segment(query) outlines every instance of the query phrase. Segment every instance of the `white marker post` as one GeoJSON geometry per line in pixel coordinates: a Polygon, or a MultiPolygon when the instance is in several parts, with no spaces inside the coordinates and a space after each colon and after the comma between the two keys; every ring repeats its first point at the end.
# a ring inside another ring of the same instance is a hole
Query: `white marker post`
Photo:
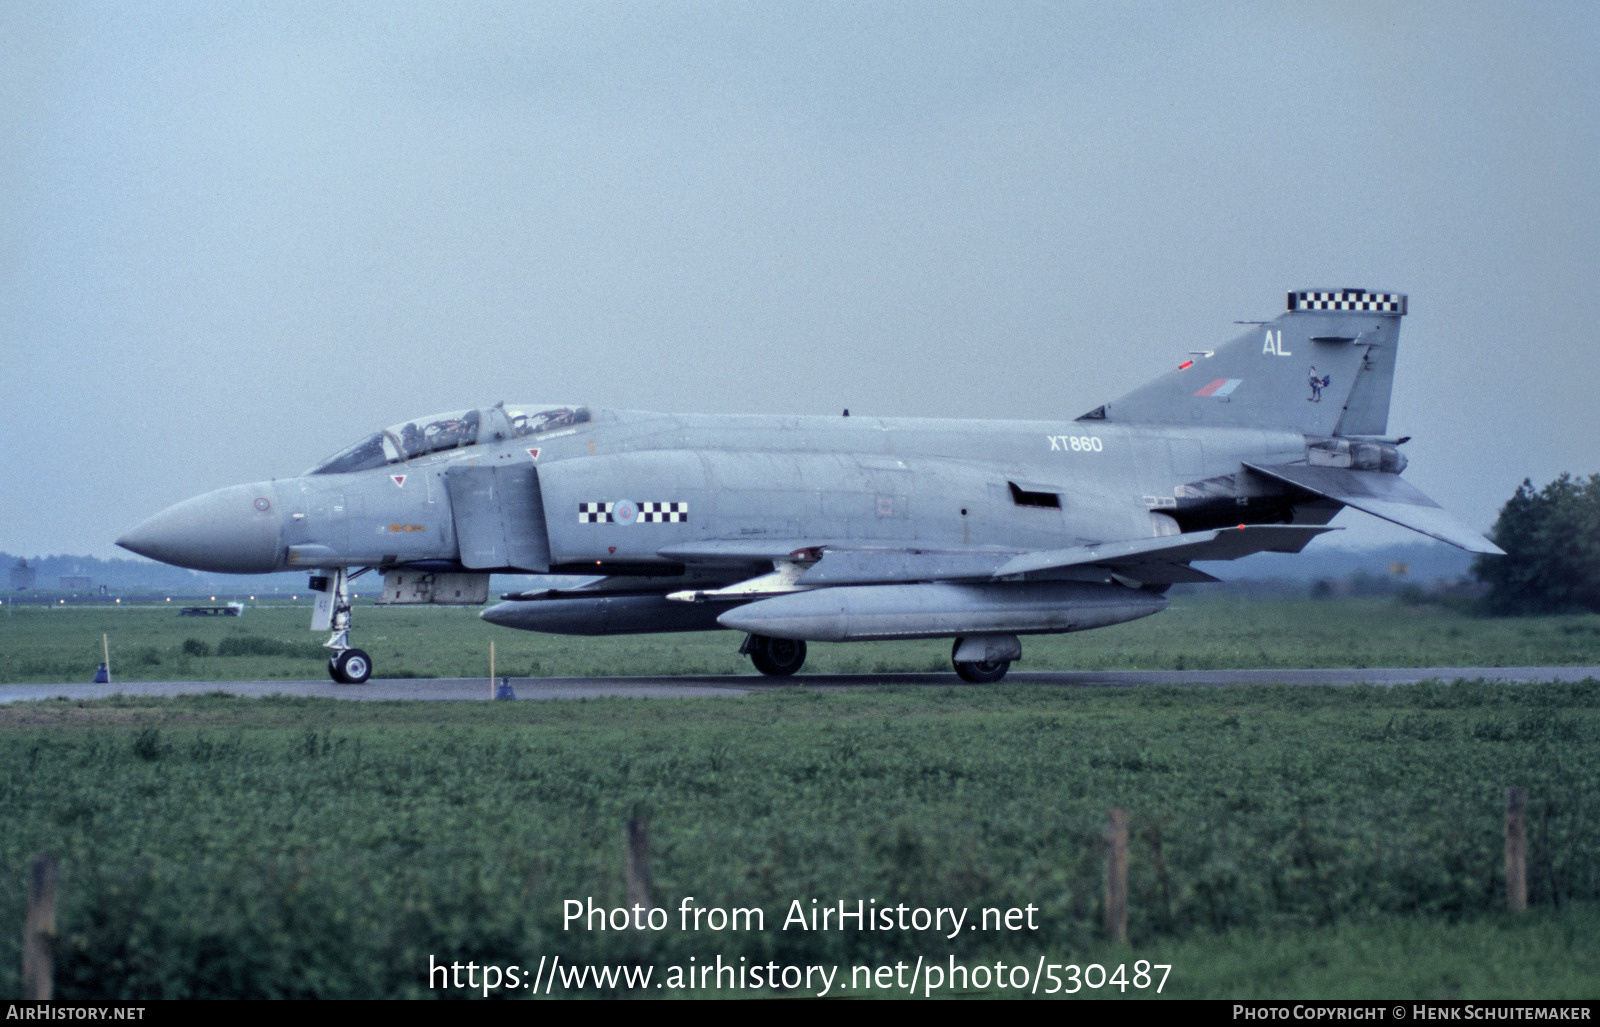
{"type": "Polygon", "coordinates": [[[108,633],[103,633],[103,650],[105,661],[107,684],[111,683],[111,671],[109,657],[108,633]]]}

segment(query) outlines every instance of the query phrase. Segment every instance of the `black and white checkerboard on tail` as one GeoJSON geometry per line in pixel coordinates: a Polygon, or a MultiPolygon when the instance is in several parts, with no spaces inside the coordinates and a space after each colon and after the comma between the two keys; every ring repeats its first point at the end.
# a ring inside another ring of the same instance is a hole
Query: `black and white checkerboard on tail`
{"type": "Polygon", "coordinates": [[[1305,291],[1289,293],[1287,309],[1291,312],[1306,310],[1366,311],[1406,315],[1407,296],[1397,293],[1377,293],[1354,289],[1345,289],[1334,291],[1305,291]]]}

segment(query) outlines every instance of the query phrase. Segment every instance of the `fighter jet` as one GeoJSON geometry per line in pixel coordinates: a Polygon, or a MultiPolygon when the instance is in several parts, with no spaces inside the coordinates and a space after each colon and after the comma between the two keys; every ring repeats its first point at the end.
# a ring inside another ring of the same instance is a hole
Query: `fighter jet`
{"type": "Polygon", "coordinates": [[[480,615],[497,626],[585,635],[725,629],[744,633],[741,650],[764,675],[793,675],[805,661],[807,642],[950,638],[955,672],[969,682],[997,681],[1021,655],[1020,635],[1085,631],[1162,611],[1172,583],[1217,581],[1197,565],[1263,552],[1300,552],[1346,505],[1479,554],[1501,551],[1399,477],[1408,462],[1387,424],[1405,295],[1337,288],[1288,293],[1287,310],[1213,349],[1197,349],[1151,382],[1073,419],[1032,421],[649,413],[557,404],[505,404],[420,418],[374,432],[296,477],[232,486],[177,504],[127,532],[117,544],[159,561],[212,572],[253,574],[307,568],[318,596],[311,628],[331,631],[329,671],[336,682],[360,683],[372,673],[372,659],[350,643],[352,580],[371,571],[383,576],[381,603],[484,604],[492,573],[581,576],[549,588],[506,595],[480,615]]]}

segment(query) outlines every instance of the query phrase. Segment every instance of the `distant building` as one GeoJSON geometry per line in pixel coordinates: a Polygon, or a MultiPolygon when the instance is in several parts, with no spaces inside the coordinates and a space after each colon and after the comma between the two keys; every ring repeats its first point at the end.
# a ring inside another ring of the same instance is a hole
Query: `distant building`
{"type": "Polygon", "coordinates": [[[12,590],[23,590],[33,587],[36,579],[37,573],[36,569],[27,565],[25,559],[19,559],[15,567],[10,570],[10,586],[12,590]]]}
{"type": "Polygon", "coordinates": [[[59,579],[61,590],[88,590],[93,586],[90,576],[61,575],[59,579]]]}

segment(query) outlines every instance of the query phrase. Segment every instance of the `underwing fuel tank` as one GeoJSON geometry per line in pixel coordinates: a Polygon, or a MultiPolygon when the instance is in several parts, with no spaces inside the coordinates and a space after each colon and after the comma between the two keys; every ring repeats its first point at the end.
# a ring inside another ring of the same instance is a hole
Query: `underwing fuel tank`
{"type": "Polygon", "coordinates": [[[595,636],[615,634],[717,630],[716,615],[723,607],[667,601],[661,594],[599,596],[555,597],[501,602],[481,612],[482,619],[501,626],[558,634],[595,636]]]}
{"type": "Polygon", "coordinates": [[[722,613],[716,621],[724,627],[776,638],[812,641],[861,641],[945,637],[982,634],[1022,634],[1072,632],[1129,621],[1158,613],[1169,604],[1164,595],[1114,584],[1049,581],[1020,583],[926,583],[827,588],[788,594],[748,604],[722,613]]]}

